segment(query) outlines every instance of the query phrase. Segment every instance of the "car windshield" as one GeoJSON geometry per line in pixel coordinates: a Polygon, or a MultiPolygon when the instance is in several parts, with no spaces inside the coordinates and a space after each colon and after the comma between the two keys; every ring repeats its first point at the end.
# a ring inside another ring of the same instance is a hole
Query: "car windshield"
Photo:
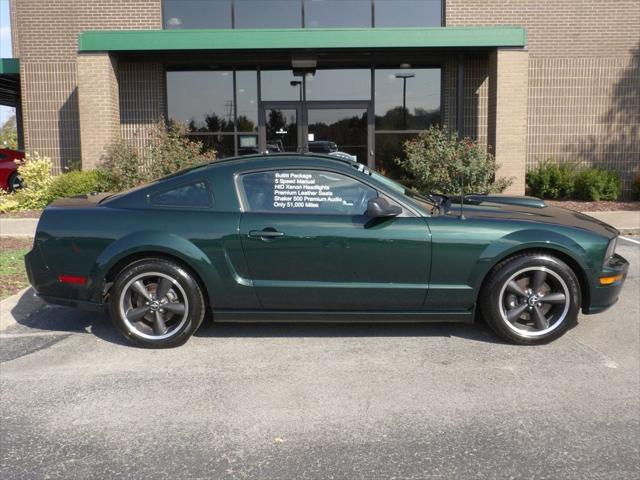
{"type": "Polygon", "coordinates": [[[410,199],[416,204],[426,210],[427,212],[432,213],[435,207],[439,207],[437,203],[421,193],[383,175],[373,170],[370,170],[370,175],[379,182],[410,199]]]}

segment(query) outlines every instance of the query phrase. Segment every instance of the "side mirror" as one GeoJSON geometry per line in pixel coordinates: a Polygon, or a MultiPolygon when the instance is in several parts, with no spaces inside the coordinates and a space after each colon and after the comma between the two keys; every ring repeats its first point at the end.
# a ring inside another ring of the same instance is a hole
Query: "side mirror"
{"type": "Polygon", "coordinates": [[[381,197],[376,197],[368,201],[367,208],[365,215],[370,218],[389,218],[397,216],[403,212],[400,206],[390,204],[385,198],[381,197]]]}

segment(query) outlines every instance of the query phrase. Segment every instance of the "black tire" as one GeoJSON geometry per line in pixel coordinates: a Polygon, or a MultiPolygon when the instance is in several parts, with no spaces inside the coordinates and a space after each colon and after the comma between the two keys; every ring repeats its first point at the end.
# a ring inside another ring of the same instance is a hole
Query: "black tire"
{"type": "Polygon", "coordinates": [[[578,280],[572,269],[560,259],[546,253],[538,252],[528,252],[508,258],[494,267],[481,290],[479,301],[481,312],[486,322],[498,336],[511,343],[525,345],[533,345],[547,343],[558,338],[576,324],[581,302],[581,294],[578,280]]]}
{"type": "Polygon", "coordinates": [[[200,326],[205,315],[206,305],[201,289],[193,274],[179,264],[164,259],[148,258],[131,263],[119,273],[112,287],[110,298],[110,315],[115,326],[126,339],[139,346],[150,348],[169,348],[184,344],[200,326]]]}
{"type": "Polygon", "coordinates": [[[8,191],[10,192],[14,192],[19,189],[22,188],[23,184],[21,179],[18,173],[14,172],[9,176],[8,181],[8,191]]]}

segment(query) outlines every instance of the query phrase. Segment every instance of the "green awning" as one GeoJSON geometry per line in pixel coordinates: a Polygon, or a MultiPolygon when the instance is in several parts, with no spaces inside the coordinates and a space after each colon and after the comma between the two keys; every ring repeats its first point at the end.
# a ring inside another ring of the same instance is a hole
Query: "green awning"
{"type": "Polygon", "coordinates": [[[194,51],[198,50],[219,51],[242,50],[261,50],[340,49],[430,48],[521,47],[526,46],[526,32],[523,27],[446,27],[424,28],[342,28],[320,29],[262,29],[146,30],[88,31],[79,34],[79,52],[194,51]]]}
{"type": "Polygon", "coordinates": [[[19,65],[19,59],[15,58],[0,58],[0,75],[19,75],[20,70],[19,65]]]}

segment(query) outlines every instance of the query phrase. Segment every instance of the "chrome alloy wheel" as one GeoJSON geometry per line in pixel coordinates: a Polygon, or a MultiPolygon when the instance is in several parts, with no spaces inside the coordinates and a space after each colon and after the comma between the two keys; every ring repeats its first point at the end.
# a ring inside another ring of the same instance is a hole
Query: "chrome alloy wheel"
{"type": "Polygon", "coordinates": [[[129,281],[122,290],[118,304],[121,318],[128,329],[135,335],[148,340],[161,340],[171,337],[182,328],[188,317],[188,301],[185,291],[177,281],[164,273],[154,272],[147,272],[136,276],[129,281]]]}
{"type": "Polygon", "coordinates": [[[525,337],[538,337],[549,333],[562,324],[570,308],[571,302],[569,289],[565,281],[554,271],[545,267],[528,267],[515,273],[504,283],[499,296],[499,306],[502,319],[509,328],[518,334],[525,337]]]}

